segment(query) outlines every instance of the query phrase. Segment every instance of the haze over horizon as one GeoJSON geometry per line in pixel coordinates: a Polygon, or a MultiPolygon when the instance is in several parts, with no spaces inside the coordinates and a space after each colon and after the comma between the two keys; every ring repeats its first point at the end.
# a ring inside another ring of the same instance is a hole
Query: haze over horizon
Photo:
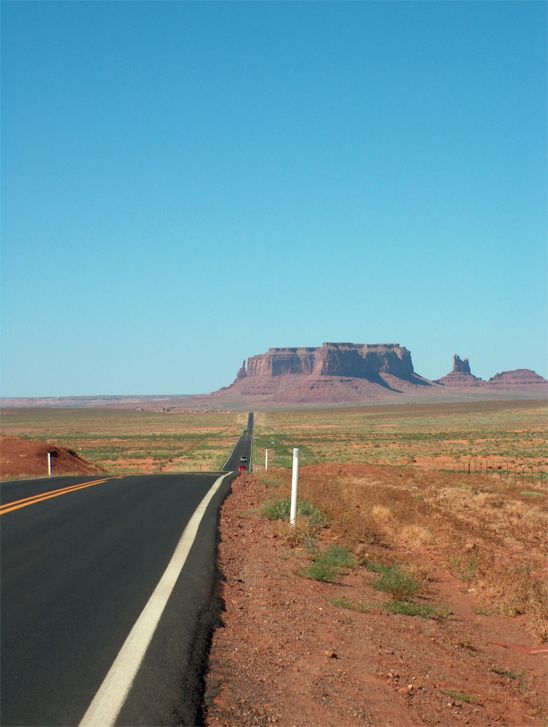
{"type": "Polygon", "coordinates": [[[231,383],[242,360],[273,347],[321,345],[323,341],[398,342],[410,350],[416,372],[433,380],[449,372],[453,352],[469,359],[473,374],[486,379],[503,370],[529,367],[548,379],[548,339],[546,3],[470,2],[466,3],[286,3],[264,2],[232,3],[2,3],[2,396],[35,396],[205,393],[231,383]]]}

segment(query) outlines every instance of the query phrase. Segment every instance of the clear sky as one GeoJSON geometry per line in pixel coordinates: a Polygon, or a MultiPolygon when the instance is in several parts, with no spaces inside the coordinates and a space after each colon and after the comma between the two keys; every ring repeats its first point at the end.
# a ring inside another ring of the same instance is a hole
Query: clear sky
{"type": "Polygon", "coordinates": [[[527,366],[548,377],[546,73],[546,2],[442,2],[2,2],[2,395],[203,393],[230,383],[243,359],[274,346],[320,345],[323,341],[398,342],[411,350],[416,371],[433,379],[449,372],[453,352],[470,358],[473,373],[487,378],[501,370],[527,366]]]}

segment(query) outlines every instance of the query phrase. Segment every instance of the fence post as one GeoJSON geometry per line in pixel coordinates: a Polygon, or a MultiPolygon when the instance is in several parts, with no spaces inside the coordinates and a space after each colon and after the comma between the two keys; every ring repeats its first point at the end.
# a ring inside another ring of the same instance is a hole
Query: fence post
{"type": "Polygon", "coordinates": [[[268,449],[265,449],[265,471],[268,471],[268,449]]]}
{"type": "Polygon", "coordinates": [[[47,455],[47,461],[48,473],[48,477],[51,477],[52,475],[51,453],[52,452],[48,452],[47,455]]]}
{"type": "Polygon", "coordinates": [[[296,521],[297,509],[298,481],[299,459],[299,449],[294,447],[293,452],[292,481],[291,492],[290,521],[291,526],[295,526],[296,521]]]}

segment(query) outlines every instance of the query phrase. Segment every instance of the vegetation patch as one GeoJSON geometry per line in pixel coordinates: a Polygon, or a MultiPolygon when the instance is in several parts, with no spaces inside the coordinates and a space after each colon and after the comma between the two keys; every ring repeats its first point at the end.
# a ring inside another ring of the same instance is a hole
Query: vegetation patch
{"type": "Polygon", "coordinates": [[[444,694],[458,701],[464,702],[466,703],[477,704],[478,702],[477,698],[473,696],[453,690],[448,689],[446,690],[441,690],[443,694],[444,694]]]}
{"type": "Polygon", "coordinates": [[[508,678],[514,680],[520,680],[523,676],[523,672],[519,672],[519,673],[508,670],[503,669],[494,667],[490,671],[502,677],[508,678]]]}
{"type": "MultiPolygon", "coordinates": [[[[266,503],[263,508],[263,516],[270,520],[289,520],[290,514],[290,498],[275,500],[271,500],[266,503]]],[[[297,517],[308,517],[310,524],[319,527],[323,527],[326,523],[326,517],[321,511],[309,502],[302,500],[297,504],[297,517]]]]}
{"type": "Polygon", "coordinates": [[[459,579],[465,582],[470,582],[476,575],[480,562],[479,556],[475,555],[468,558],[460,557],[451,559],[450,563],[459,579]]]}
{"type": "Polygon", "coordinates": [[[383,592],[389,593],[395,601],[404,602],[410,602],[419,589],[419,584],[411,575],[401,570],[398,565],[386,566],[377,565],[376,566],[377,577],[373,584],[376,589],[383,592]]]}
{"type": "Polygon", "coordinates": [[[301,571],[301,575],[310,579],[326,582],[334,582],[346,569],[351,568],[354,564],[354,557],[348,549],[339,546],[331,545],[325,550],[313,552],[313,562],[301,571]]]}
{"type": "Polygon", "coordinates": [[[335,545],[330,545],[326,550],[316,553],[314,559],[316,562],[321,561],[340,569],[345,569],[353,567],[355,562],[354,555],[346,548],[335,545]]]}
{"type": "Polygon", "coordinates": [[[447,618],[450,614],[449,610],[436,605],[428,604],[419,604],[414,602],[393,600],[386,603],[384,606],[390,613],[423,618],[435,618],[440,619],[447,618]]]}
{"type": "Polygon", "coordinates": [[[366,613],[370,610],[367,604],[363,602],[355,602],[342,598],[333,598],[328,601],[332,605],[343,609],[350,610],[362,613],[366,613]]]}
{"type": "Polygon", "coordinates": [[[322,582],[335,582],[339,574],[339,569],[329,564],[322,561],[315,561],[301,571],[300,574],[304,577],[322,582]]]}

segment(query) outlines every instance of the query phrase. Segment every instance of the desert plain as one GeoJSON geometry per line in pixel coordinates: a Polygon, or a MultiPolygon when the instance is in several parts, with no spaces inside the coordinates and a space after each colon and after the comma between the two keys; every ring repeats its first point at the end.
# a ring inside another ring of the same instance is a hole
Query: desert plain
{"type": "MultiPolygon", "coordinates": [[[[254,470],[237,479],[221,511],[219,552],[221,624],[214,634],[206,680],[205,722],[209,725],[393,725],[545,725],[547,637],[545,561],[548,463],[546,400],[391,405],[354,408],[255,412],[254,470]],[[300,506],[296,528],[287,523],[293,447],[300,448],[300,506]],[[269,468],[265,472],[265,449],[269,450],[269,468]]],[[[246,413],[230,411],[158,411],[108,408],[77,409],[7,408],[2,415],[2,467],[4,479],[44,475],[43,446],[68,450],[93,467],[114,474],[219,470],[246,423],[246,413]],[[18,441],[41,450],[34,459],[14,458],[18,441]]]]}

